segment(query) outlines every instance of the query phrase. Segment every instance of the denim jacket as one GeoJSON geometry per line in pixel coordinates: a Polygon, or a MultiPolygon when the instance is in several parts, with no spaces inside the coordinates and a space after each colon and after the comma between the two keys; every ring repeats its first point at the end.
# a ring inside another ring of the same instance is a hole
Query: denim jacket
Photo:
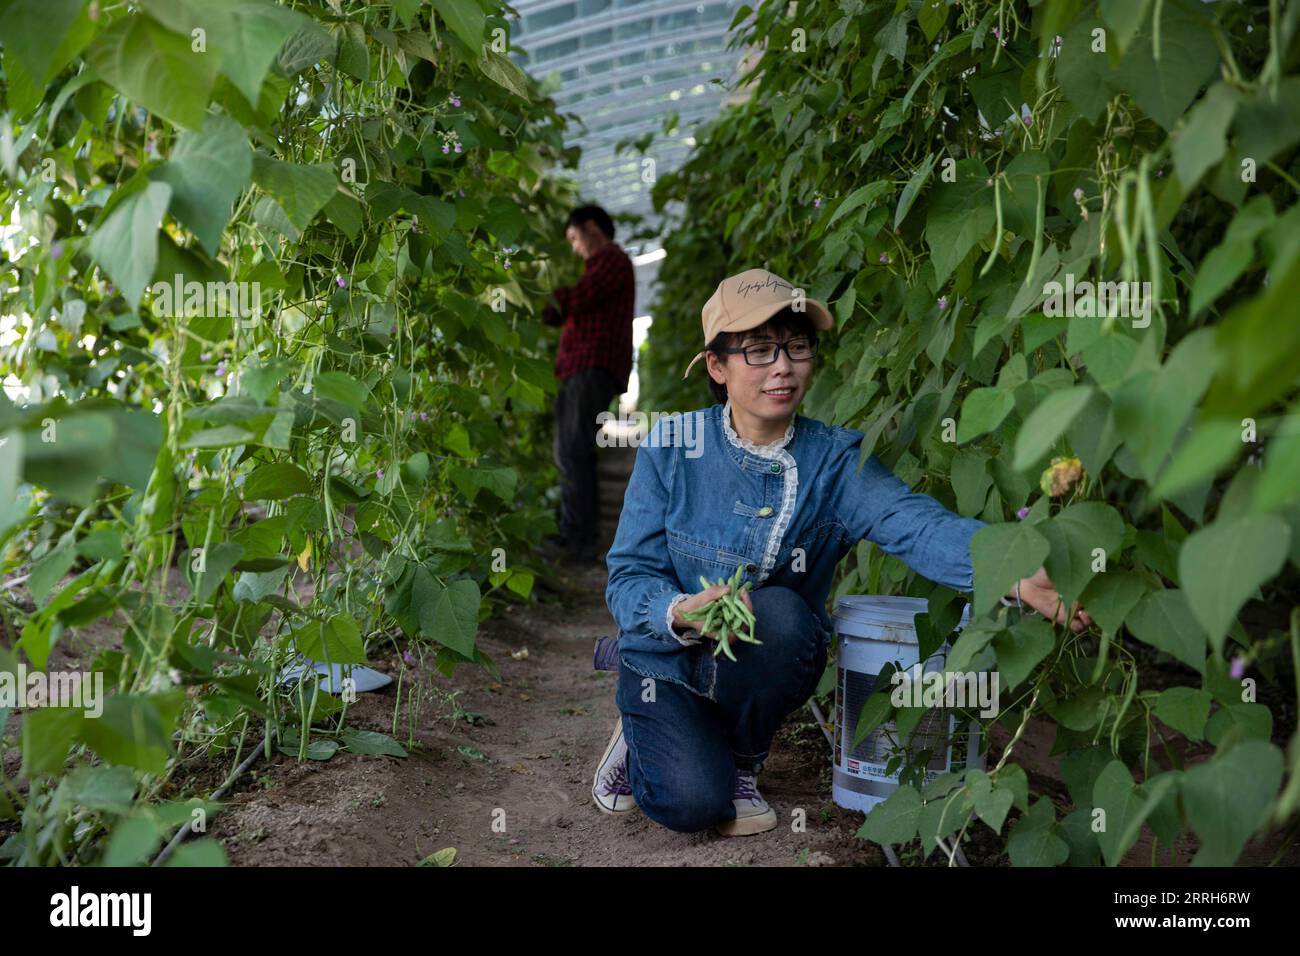
{"type": "Polygon", "coordinates": [[[729,402],[657,420],[638,447],[615,539],[607,554],[608,582],[605,601],[619,629],[620,659],[641,676],[676,682],[709,699],[715,699],[716,663],[712,640],[702,640],[695,630],[679,635],[671,626],[672,605],[703,589],[699,577],[731,579],[739,563],[745,565],[740,582],[751,581],[751,587],[786,586],[798,592],[812,608],[827,642],[834,628],[825,606],[836,564],[863,539],[870,540],[928,579],[963,592],[974,586],[969,541],[984,522],[955,514],[929,495],[913,492],[872,453],[858,470],[863,432],[828,424],[796,414],[781,441],[758,446],[734,432],[729,402]]]}

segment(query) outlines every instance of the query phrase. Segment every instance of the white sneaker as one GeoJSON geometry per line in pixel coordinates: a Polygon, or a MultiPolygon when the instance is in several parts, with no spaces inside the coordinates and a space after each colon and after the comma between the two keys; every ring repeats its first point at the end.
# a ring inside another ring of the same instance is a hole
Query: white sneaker
{"type": "Polygon", "coordinates": [[[725,836],[742,836],[760,833],[776,828],[777,818],[775,813],[761,796],[756,787],[756,772],[749,770],[742,771],[738,769],[736,773],[733,801],[736,811],[736,819],[721,822],[716,825],[717,832],[725,836]]]}
{"type": "Polygon", "coordinates": [[[603,812],[614,815],[626,814],[637,809],[637,804],[632,793],[627,771],[628,749],[622,728],[622,722],[620,714],[604,754],[597,767],[593,781],[592,796],[597,807],[603,812]]]}

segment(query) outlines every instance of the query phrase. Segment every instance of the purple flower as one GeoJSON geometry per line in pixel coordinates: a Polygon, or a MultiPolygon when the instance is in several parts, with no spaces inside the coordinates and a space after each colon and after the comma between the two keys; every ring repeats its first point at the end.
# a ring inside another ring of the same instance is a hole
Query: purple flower
{"type": "Polygon", "coordinates": [[[423,412],[419,412],[419,417],[420,421],[425,422],[428,418],[427,413],[423,412]]]}
{"type": "Polygon", "coordinates": [[[504,262],[504,267],[507,271],[510,267],[510,259],[506,258],[504,262]]]}
{"type": "Polygon", "coordinates": [[[376,475],[377,479],[382,480],[384,475],[383,469],[376,469],[376,475]]]}
{"type": "Polygon", "coordinates": [[[444,143],[441,149],[442,153],[447,154],[450,150],[448,145],[444,143]]]}
{"type": "Polygon", "coordinates": [[[457,142],[454,147],[454,152],[458,153],[462,152],[461,143],[457,142]]]}
{"type": "Polygon", "coordinates": [[[463,188],[458,190],[461,197],[464,197],[465,194],[463,188]]]}
{"type": "Polygon", "coordinates": [[[56,241],[51,244],[50,251],[50,258],[53,260],[58,260],[62,255],[65,247],[61,241],[56,241]]]}
{"type": "Polygon", "coordinates": [[[1030,508],[1027,506],[1021,508],[1017,510],[1016,515],[1019,520],[1023,520],[1030,512],[1030,508]]]}
{"type": "Polygon", "coordinates": [[[881,252],[879,258],[879,262],[882,264],[889,264],[891,260],[887,252],[881,252]]]}
{"type": "Polygon", "coordinates": [[[408,651],[403,652],[403,660],[405,664],[410,665],[414,665],[414,660],[408,649],[408,651]]]}
{"type": "Polygon", "coordinates": [[[1244,660],[1239,656],[1235,656],[1231,662],[1230,671],[1231,677],[1235,680],[1240,680],[1244,674],[1245,666],[1244,660]]]}
{"type": "Polygon", "coordinates": [[[815,208],[820,208],[821,202],[821,197],[816,197],[813,204],[815,208]]]}
{"type": "Polygon", "coordinates": [[[216,366],[214,370],[215,375],[220,378],[225,376],[227,372],[226,366],[223,361],[216,366]]]}
{"type": "Polygon", "coordinates": [[[341,276],[336,276],[336,283],[339,288],[344,288],[347,284],[346,279],[341,276]]]}
{"type": "Polygon", "coordinates": [[[937,302],[938,310],[943,311],[947,309],[948,303],[946,296],[940,296],[937,302]]]}
{"type": "Polygon", "coordinates": [[[409,420],[413,421],[417,418],[417,414],[414,410],[409,413],[409,420]]]}
{"type": "Polygon", "coordinates": [[[460,107],[461,103],[460,99],[452,92],[450,99],[451,104],[455,107],[460,107]]]}
{"type": "Polygon", "coordinates": [[[1027,128],[1032,127],[1033,123],[1033,117],[1031,113],[1027,111],[1022,115],[1022,121],[1027,128]]]}

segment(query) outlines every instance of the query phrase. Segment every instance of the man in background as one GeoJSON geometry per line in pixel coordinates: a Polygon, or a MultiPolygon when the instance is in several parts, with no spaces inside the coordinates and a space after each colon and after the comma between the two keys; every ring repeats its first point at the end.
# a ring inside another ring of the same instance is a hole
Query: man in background
{"type": "Polygon", "coordinates": [[[584,274],[575,286],[556,288],[542,315],[548,325],[563,326],[554,371],[561,384],[556,403],[554,454],[561,478],[562,492],[558,538],[551,540],[570,560],[583,563],[598,560],[599,498],[596,449],[597,414],[608,410],[612,400],[627,389],[633,362],[632,329],[635,285],[633,264],[623,249],[614,242],[614,225],[608,213],[599,206],[589,205],[572,210],[564,231],[573,250],[585,260],[584,274]]]}

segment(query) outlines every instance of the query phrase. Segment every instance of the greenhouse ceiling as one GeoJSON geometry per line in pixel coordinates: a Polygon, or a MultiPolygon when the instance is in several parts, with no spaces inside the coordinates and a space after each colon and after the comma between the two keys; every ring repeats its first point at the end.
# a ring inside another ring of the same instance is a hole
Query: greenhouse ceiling
{"type": "MultiPolygon", "coordinates": [[[[729,27],[742,0],[515,0],[519,17],[511,29],[512,58],[541,82],[552,76],[553,95],[561,112],[574,114],[581,120],[570,129],[569,141],[583,149],[576,176],[582,197],[605,207],[613,215],[629,212],[642,214],[651,225],[657,225],[649,195],[652,184],[642,181],[642,157],[634,148],[615,154],[618,141],[636,139],[651,131],[657,134],[650,151],[656,176],[678,168],[695,142],[692,134],[697,125],[715,117],[728,97],[743,51],[737,47],[727,50],[729,27]],[[672,135],[660,136],[666,116],[675,111],[680,119],[672,135]]],[[[642,248],[657,248],[657,241],[642,248]]]]}

